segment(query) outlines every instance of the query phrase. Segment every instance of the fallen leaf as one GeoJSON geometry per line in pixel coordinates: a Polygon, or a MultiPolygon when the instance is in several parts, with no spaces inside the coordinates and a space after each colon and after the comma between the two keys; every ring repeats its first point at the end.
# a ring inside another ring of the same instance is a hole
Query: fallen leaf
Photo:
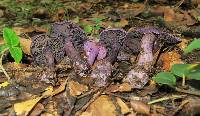
{"type": "Polygon", "coordinates": [[[197,23],[197,22],[193,17],[192,19],[191,15],[187,12],[186,11],[182,13],[184,13],[184,19],[186,23],[186,25],[191,26],[197,23]]]}
{"type": "Polygon", "coordinates": [[[81,95],[82,94],[88,90],[88,87],[86,85],[80,84],[79,83],[74,81],[70,81],[69,84],[70,95],[75,96],[81,95]]]}
{"type": "Polygon", "coordinates": [[[47,89],[46,87],[46,91],[41,95],[43,96],[33,98],[33,99],[28,100],[23,102],[17,103],[14,104],[14,110],[18,116],[19,115],[27,116],[29,113],[38,102],[43,98],[47,98],[47,97],[55,95],[63,91],[64,90],[67,83],[67,80],[59,86],[60,87],[54,90],[53,89],[52,85],[51,87],[50,85],[47,89]]]}
{"type": "Polygon", "coordinates": [[[165,6],[164,13],[164,21],[168,22],[173,21],[174,21],[175,17],[175,13],[173,9],[174,8],[166,7],[165,6]]]}
{"type": "Polygon", "coordinates": [[[130,110],[126,104],[119,98],[117,96],[116,101],[117,99],[117,103],[120,107],[121,111],[121,113],[124,115],[130,112],[130,110]]]}
{"type": "Polygon", "coordinates": [[[131,87],[130,84],[126,83],[122,83],[119,87],[119,92],[130,92],[131,91],[131,87]]]}
{"type": "Polygon", "coordinates": [[[94,101],[86,110],[86,111],[81,114],[80,116],[116,116],[116,111],[115,111],[116,109],[114,105],[111,100],[111,98],[105,95],[102,95],[94,101]]]}
{"type": "Polygon", "coordinates": [[[34,25],[34,29],[36,32],[47,33],[48,31],[48,29],[45,29],[45,28],[34,25]]]}
{"type": "Polygon", "coordinates": [[[22,47],[23,52],[26,54],[31,55],[30,51],[31,41],[30,39],[20,38],[20,44],[22,47]]]}
{"type": "Polygon", "coordinates": [[[130,84],[126,83],[123,83],[119,85],[114,84],[116,85],[112,84],[106,89],[106,92],[130,92],[131,91],[131,87],[130,84]]]}
{"type": "Polygon", "coordinates": [[[133,100],[129,103],[131,103],[131,108],[132,106],[133,110],[139,113],[140,113],[148,115],[150,114],[150,106],[141,101],[133,100]]]}
{"type": "Polygon", "coordinates": [[[36,97],[36,98],[28,100],[27,101],[14,104],[14,111],[17,113],[15,114],[19,116],[19,115],[23,116],[21,115],[26,116],[29,114],[29,113],[33,108],[42,98],[43,97],[36,97]]]}
{"type": "Polygon", "coordinates": [[[66,84],[67,84],[67,80],[64,80],[66,81],[62,83],[58,88],[54,90],[52,95],[50,96],[53,96],[60,93],[65,90],[66,84]]]}
{"type": "Polygon", "coordinates": [[[158,89],[156,85],[157,85],[154,81],[150,81],[150,83],[147,87],[146,85],[142,90],[137,93],[141,96],[143,96],[150,95],[156,92],[157,92],[158,89]]]}
{"type": "Polygon", "coordinates": [[[44,109],[44,105],[40,103],[38,103],[34,108],[32,112],[31,111],[30,116],[37,116],[41,114],[44,109]]]}
{"type": "Polygon", "coordinates": [[[7,81],[4,82],[0,84],[0,88],[5,87],[7,87],[10,83],[7,81]]]}
{"type": "Polygon", "coordinates": [[[185,38],[181,38],[181,43],[178,44],[178,47],[182,49],[180,50],[183,50],[187,47],[189,42],[191,41],[189,40],[191,39],[187,38],[183,37],[185,38]]]}
{"type": "Polygon", "coordinates": [[[183,64],[184,63],[181,59],[181,55],[179,54],[175,51],[170,51],[172,52],[167,52],[162,55],[161,57],[162,63],[163,61],[163,65],[162,69],[165,71],[169,71],[174,64],[183,64]]]}
{"type": "Polygon", "coordinates": [[[106,92],[117,92],[119,87],[117,87],[119,86],[115,84],[111,84],[107,89],[106,87],[106,92]]]}

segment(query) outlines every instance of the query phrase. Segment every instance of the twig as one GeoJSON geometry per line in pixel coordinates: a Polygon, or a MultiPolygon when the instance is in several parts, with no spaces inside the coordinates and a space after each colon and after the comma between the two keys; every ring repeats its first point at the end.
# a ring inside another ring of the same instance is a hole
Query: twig
{"type": "Polygon", "coordinates": [[[200,96],[200,92],[198,91],[185,90],[181,89],[176,87],[175,90],[179,92],[185,93],[193,95],[200,96]]]}
{"type": "Polygon", "coordinates": [[[77,97],[77,99],[80,99],[91,94],[96,92],[98,89],[94,89],[96,90],[92,90],[84,94],[77,97]]]}
{"type": "Polygon", "coordinates": [[[187,96],[185,95],[174,95],[170,96],[161,98],[148,102],[149,105],[152,104],[164,101],[171,99],[179,99],[187,96]]]}
{"type": "Polygon", "coordinates": [[[190,102],[188,101],[190,100],[184,100],[181,104],[173,113],[175,115],[178,111],[182,109],[184,105],[185,105],[190,102]]]}
{"type": "Polygon", "coordinates": [[[182,1],[179,1],[176,5],[175,9],[177,9],[183,4],[185,0],[180,0],[182,1]]]}

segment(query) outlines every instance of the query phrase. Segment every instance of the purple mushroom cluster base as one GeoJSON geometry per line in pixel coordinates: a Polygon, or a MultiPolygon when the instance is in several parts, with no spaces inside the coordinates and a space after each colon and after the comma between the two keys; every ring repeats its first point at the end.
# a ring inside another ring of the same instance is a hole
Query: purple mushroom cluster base
{"type": "Polygon", "coordinates": [[[95,85],[101,87],[105,86],[113,77],[113,64],[122,60],[129,60],[131,56],[138,55],[138,59],[134,67],[126,74],[127,76],[123,78],[123,81],[128,82],[132,88],[136,88],[140,89],[143,88],[150,78],[148,74],[152,67],[154,59],[154,55],[153,52],[161,46],[159,45],[165,45],[165,47],[179,43],[180,39],[168,33],[163,32],[155,28],[144,28],[138,29],[134,31],[128,32],[122,29],[112,28],[103,30],[99,35],[99,41],[97,42],[90,39],[78,25],[69,21],[63,21],[61,22],[57,22],[53,24],[50,34],[45,34],[37,35],[32,38],[31,52],[35,64],[45,66],[49,68],[50,70],[54,70],[55,65],[62,61],[65,56],[69,57],[72,65],[77,75],[82,78],[87,77],[91,77],[94,81],[95,85]]]}

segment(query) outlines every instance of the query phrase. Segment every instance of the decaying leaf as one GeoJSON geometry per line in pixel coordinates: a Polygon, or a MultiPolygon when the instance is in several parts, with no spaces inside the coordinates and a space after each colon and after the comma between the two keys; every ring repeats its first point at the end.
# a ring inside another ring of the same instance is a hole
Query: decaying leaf
{"type": "Polygon", "coordinates": [[[30,51],[31,41],[30,39],[20,38],[20,44],[22,47],[23,52],[26,54],[31,55],[30,51]]]}
{"type": "Polygon", "coordinates": [[[115,109],[116,109],[114,104],[113,104],[111,100],[108,96],[104,95],[101,96],[92,103],[86,110],[86,111],[81,114],[81,116],[97,116],[95,115],[102,116],[116,116],[116,114],[115,109]]]}
{"type": "Polygon", "coordinates": [[[119,105],[121,109],[121,111],[123,115],[129,113],[130,111],[130,110],[126,104],[119,98],[116,98],[118,106],[119,105]]]}
{"type": "Polygon", "coordinates": [[[53,88],[51,87],[47,88],[46,91],[41,95],[43,96],[39,96],[29,100],[22,102],[14,104],[14,110],[18,116],[19,115],[27,116],[29,113],[38,102],[43,98],[47,98],[47,97],[55,95],[63,91],[65,88],[67,81],[67,79],[64,83],[59,86],[59,88],[58,88],[53,91],[53,88]]]}
{"type": "Polygon", "coordinates": [[[27,101],[14,104],[14,111],[17,113],[15,114],[19,116],[20,115],[27,116],[32,109],[42,98],[42,95],[41,97],[37,97],[33,99],[31,99],[27,101]]]}
{"type": "Polygon", "coordinates": [[[150,113],[150,106],[141,101],[133,100],[131,102],[131,106],[133,109],[135,111],[139,113],[149,115],[150,113]]]}
{"type": "Polygon", "coordinates": [[[130,84],[123,82],[125,83],[123,83],[119,85],[111,85],[105,90],[108,92],[130,92],[131,91],[131,87],[130,84]]]}
{"type": "Polygon", "coordinates": [[[70,94],[73,96],[77,96],[82,94],[88,90],[88,87],[86,85],[80,84],[79,83],[74,81],[70,81],[69,84],[70,94]]]}
{"type": "Polygon", "coordinates": [[[33,110],[30,114],[30,116],[33,116],[40,115],[44,109],[44,105],[40,103],[39,103],[37,104],[36,104],[35,108],[33,110]]]}
{"type": "Polygon", "coordinates": [[[166,22],[170,21],[168,22],[173,21],[174,21],[175,17],[175,13],[173,9],[169,7],[165,7],[164,10],[164,19],[166,22]]]}
{"type": "Polygon", "coordinates": [[[119,87],[118,91],[119,89],[119,92],[130,92],[131,91],[131,87],[130,84],[126,83],[122,83],[119,87]]]}
{"type": "Polygon", "coordinates": [[[163,70],[168,71],[169,71],[174,64],[183,64],[184,63],[181,59],[181,55],[179,54],[175,51],[170,51],[172,52],[167,52],[162,55],[161,57],[163,64],[163,70]]]}

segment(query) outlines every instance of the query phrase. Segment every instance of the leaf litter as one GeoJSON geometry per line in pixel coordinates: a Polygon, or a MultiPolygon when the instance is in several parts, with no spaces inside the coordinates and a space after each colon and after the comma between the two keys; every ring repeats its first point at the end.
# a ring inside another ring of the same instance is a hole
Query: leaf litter
{"type": "MultiPolygon", "coordinates": [[[[68,1],[58,0],[60,1],[45,0],[40,2],[35,0],[27,1],[15,1],[12,3],[9,1],[2,1],[2,4],[0,8],[0,16],[3,22],[0,27],[13,27],[14,30],[20,38],[20,42],[23,52],[23,56],[22,60],[19,64],[15,64],[9,53],[5,54],[2,61],[5,69],[12,78],[8,85],[4,75],[1,75],[0,81],[2,86],[0,91],[1,95],[9,95],[1,97],[6,98],[4,102],[0,99],[0,113],[4,114],[8,114],[14,109],[14,114],[36,115],[60,115],[64,114],[73,115],[77,113],[84,116],[91,116],[95,115],[102,116],[108,115],[112,116],[119,115],[134,115],[138,114],[153,115],[180,115],[185,113],[188,114],[199,114],[198,110],[194,110],[199,108],[198,104],[194,105],[194,102],[199,101],[199,97],[192,97],[188,92],[186,97],[182,97],[178,100],[173,100],[173,97],[155,104],[147,105],[146,103],[150,101],[165,97],[166,95],[177,94],[179,98],[184,91],[176,91],[165,86],[156,86],[150,82],[147,83],[144,88],[140,89],[132,88],[130,84],[122,80],[134,65],[126,61],[115,62],[114,67],[120,70],[114,70],[113,77],[118,78],[115,80],[110,79],[109,85],[101,88],[94,86],[95,82],[88,77],[80,81],[76,74],[73,70],[73,66],[65,69],[70,64],[68,58],[66,58],[68,64],[64,63],[64,68],[56,65],[57,82],[53,84],[53,88],[59,88],[55,90],[49,88],[45,93],[45,89],[50,85],[40,81],[42,77],[52,76],[45,72],[49,69],[48,68],[32,65],[33,60],[30,51],[31,38],[35,35],[43,33],[49,33],[50,29],[50,25],[54,22],[71,19],[74,20],[78,16],[80,20],[80,23],[84,23],[88,28],[97,25],[90,19],[103,16],[106,19],[99,23],[100,27],[93,31],[89,31],[88,36],[95,36],[97,39],[94,41],[99,41],[98,38],[98,33],[107,28],[122,28],[126,30],[130,29],[134,31],[138,28],[147,27],[158,27],[160,29],[173,34],[180,37],[182,41],[177,47],[165,50],[157,60],[155,64],[155,69],[147,73],[152,77],[162,71],[170,71],[172,66],[175,64],[182,64],[190,61],[195,63],[198,58],[196,55],[188,56],[186,59],[182,51],[194,37],[199,37],[198,25],[199,21],[198,7],[192,8],[184,2],[177,2],[169,4],[169,0],[164,0],[165,4],[156,0],[149,4],[151,2],[136,1],[138,2],[128,1],[121,1],[117,2],[101,0],[95,1],[68,1]],[[57,97],[68,105],[56,104],[60,102],[55,99],[57,97]],[[132,100],[133,94],[137,94],[137,96],[141,100],[132,100]],[[7,7],[12,6],[12,4],[20,4],[16,7],[7,7]],[[150,97],[147,101],[141,98],[145,97],[150,97]],[[13,86],[16,91],[11,91],[13,86]],[[68,83],[64,83],[66,79],[68,79],[68,83]],[[24,95],[25,95],[23,99],[19,99],[24,95]],[[50,5],[52,7],[43,7],[50,5]],[[2,107],[3,103],[6,107],[2,107]],[[17,11],[22,9],[22,12],[17,11]],[[118,67],[116,66],[124,66],[125,67],[118,67]],[[15,97],[14,102],[12,97],[15,97]],[[176,7],[172,6],[179,5],[176,7]],[[15,92],[20,91],[19,93],[15,92]]],[[[194,89],[198,92],[199,88],[193,88],[191,84],[188,86],[189,90],[194,89]]],[[[192,7],[200,3],[193,1],[192,7]]],[[[83,24],[80,28],[85,28],[83,24]]],[[[133,62],[137,62],[138,58],[136,61],[130,61],[133,62]]],[[[2,30],[0,34],[2,35],[2,30]]]]}

